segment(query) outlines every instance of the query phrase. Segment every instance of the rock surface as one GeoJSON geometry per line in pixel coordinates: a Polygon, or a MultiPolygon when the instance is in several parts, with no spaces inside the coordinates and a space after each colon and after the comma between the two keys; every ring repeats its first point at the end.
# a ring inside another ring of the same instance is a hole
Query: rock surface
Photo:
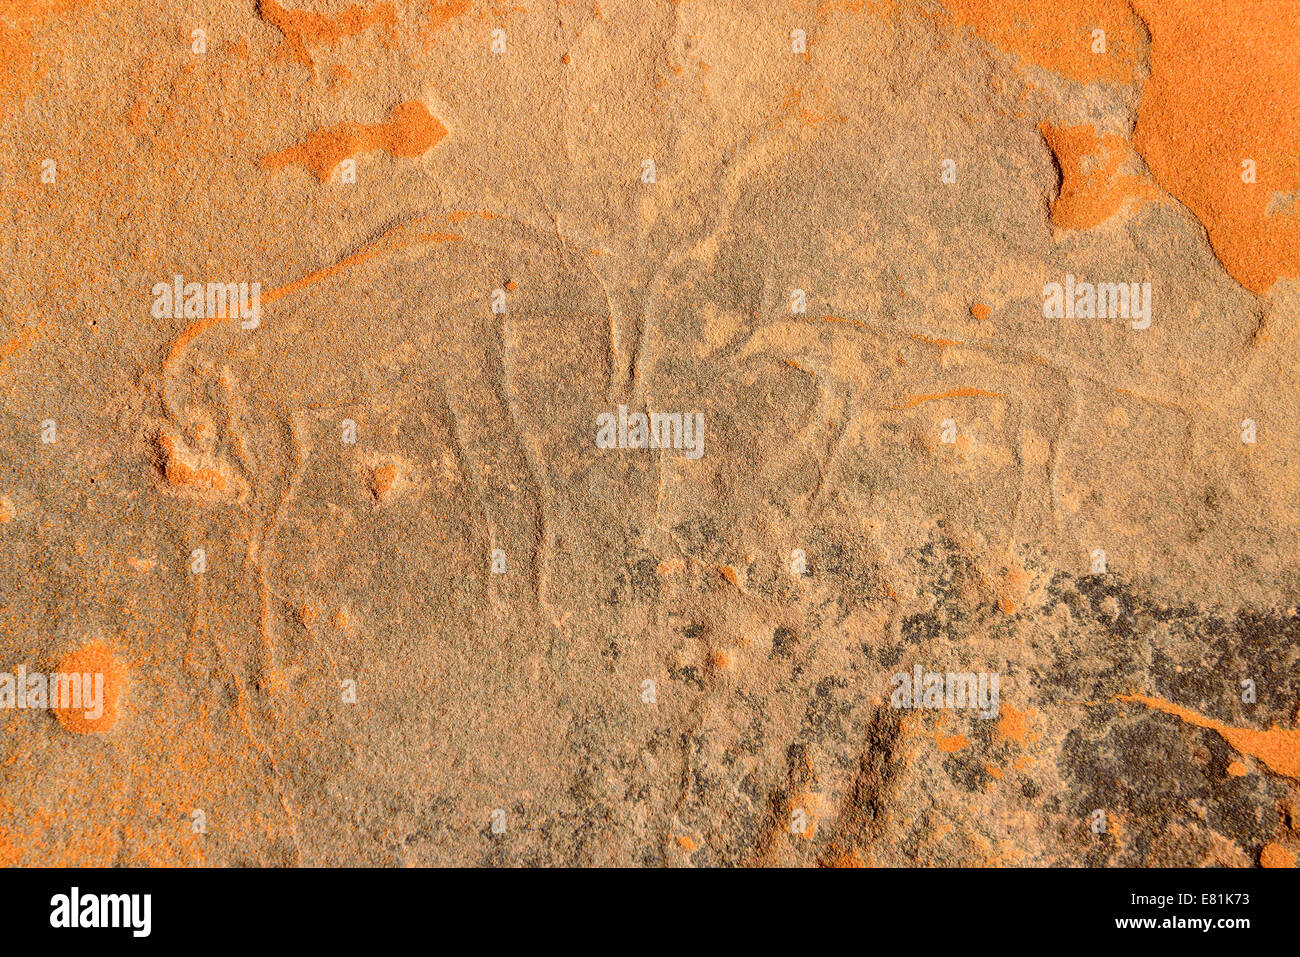
{"type": "Polygon", "coordinates": [[[92,0],[0,0],[3,285],[0,289],[0,670],[104,672],[108,707],[94,720],[64,708],[0,706],[0,865],[1294,865],[1300,846],[1300,219],[1300,44],[1290,2],[1119,0],[481,3],[464,0],[384,0],[124,5],[92,0]],[[917,670],[982,678],[986,706],[896,707],[917,670]],[[668,415],[668,448],[637,448],[637,415],[668,415]]]}

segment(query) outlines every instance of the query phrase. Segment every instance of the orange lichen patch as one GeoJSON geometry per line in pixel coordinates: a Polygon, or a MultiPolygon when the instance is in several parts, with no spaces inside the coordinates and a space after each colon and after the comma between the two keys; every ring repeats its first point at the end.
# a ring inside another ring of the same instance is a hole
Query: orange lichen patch
{"type": "Polygon", "coordinates": [[[181,359],[191,343],[206,331],[213,327],[229,320],[222,317],[206,317],[196,321],[181,332],[173,343],[164,364],[164,372],[181,359]]]}
{"type": "Polygon", "coordinates": [[[1242,762],[1233,760],[1227,767],[1227,774],[1232,777],[1239,777],[1247,775],[1249,771],[1248,767],[1242,762]]]}
{"type": "Polygon", "coordinates": [[[942,0],[957,22],[972,28],[979,37],[1028,64],[1046,69],[1082,83],[1102,81],[1125,84],[1132,82],[1138,60],[1140,41],[1139,24],[1125,0],[1078,0],[1064,4],[1056,0],[1018,0],[1014,5],[1001,0],[942,0]],[[1094,32],[1097,28],[1105,31],[1105,52],[1094,52],[1094,32]]]}
{"type": "Polygon", "coordinates": [[[1016,613],[1027,596],[1032,577],[1018,562],[1013,562],[1010,567],[1006,570],[1003,581],[1000,586],[997,602],[998,607],[1004,614],[1011,615],[1016,613]]]}
{"type": "Polygon", "coordinates": [[[711,658],[711,663],[715,671],[730,671],[734,666],[734,657],[731,652],[724,650],[719,650],[714,652],[711,658]]]}
{"type": "Polygon", "coordinates": [[[1011,594],[1022,597],[1027,594],[1033,576],[1017,561],[1013,561],[1007,571],[1005,577],[1005,585],[1011,594]]]}
{"type": "Polygon", "coordinates": [[[50,33],[47,21],[81,4],[85,0],[0,0],[0,100],[0,118],[4,117],[10,102],[19,102],[37,89],[47,67],[42,63],[34,42],[35,37],[50,33]]]}
{"type": "Polygon", "coordinates": [[[183,449],[178,439],[168,433],[161,433],[157,439],[157,446],[162,455],[163,472],[167,482],[174,487],[187,487],[221,492],[227,489],[227,481],[225,476],[219,469],[196,466],[197,456],[183,449]]]}
{"type": "Polygon", "coordinates": [[[941,752],[952,753],[967,747],[969,743],[968,739],[962,734],[950,735],[952,736],[937,735],[935,739],[936,745],[941,752]]]}
{"type": "Polygon", "coordinates": [[[867,866],[858,853],[856,849],[850,849],[819,861],[819,866],[829,868],[863,868],[867,866]]]}
{"type": "Polygon", "coordinates": [[[656,573],[662,577],[672,576],[682,572],[685,568],[685,563],[679,559],[665,559],[659,563],[656,569],[656,573]]]}
{"type": "Polygon", "coordinates": [[[999,768],[993,765],[985,764],[984,767],[985,772],[995,779],[1000,779],[1004,776],[1004,772],[999,768]]]}
{"type": "Polygon", "coordinates": [[[0,346],[0,372],[4,371],[10,359],[19,352],[29,347],[32,342],[40,335],[46,325],[47,321],[43,320],[27,328],[0,346]]]}
{"type": "Polygon", "coordinates": [[[392,28],[396,21],[394,6],[388,2],[377,3],[368,10],[356,5],[350,6],[333,18],[308,11],[286,9],[273,0],[259,0],[259,14],[283,33],[286,50],[302,65],[315,68],[308,47],[332,45],[347,37],[357,35],[372,26],[380,25],[392,28]]]}
{"type": "Polygon", "coordinates": [[[1231,727],[1221,722],[1202,716],[1191,710],[1156,697],[1136,694],[1117,696],[1118,700],[1138,702],[1146,706],[1172,715],[1190,724],[1215,731],[1236,750],[1260,761],[1276,773],[1300,779],[1300,729],[1286,730],[1275,726],[1267,731],[1231,727]]]}
{"type": "Polygon", "coordinates": [[[1260,854],[1260,866],[1264,868],[1292,868],[1296,866],[1296,855],[1277,844],[1271,843],[1263,848],[1260,854]]]}
{"type": "MultiPolygon", "coordinates": [[[[44,762],[33,749],[39,736],[6,734],[4,748],[0,750],[0,773],[13,774],[19,768],[32,768],[32,794],[49,794],[45,802],[22,800],[20,809],[0,793],[0,866],[108,867],[114,865],[178,866],[203,864],[208,849],[188,825],[192,809],[205,808],[209,817],[256,832],[274,832],[290,837],[282,822],[269,820],[258,810],[239,806],[228,783],[245,774],[256,775],[267,754],[251,733],[222,740],[204,703],[194,704],[194,719],[175,723],[171,708],[160,708],[145,720],[132,722],[130,746],[111,760],[73,760],[63,773],[40,767],[44,762]],[[59,785],[51,794],[47,786],[52,783],[59,785]]],[[[117,699],[118,735],[131,691],[132,667],[123,673],[127,681],[117,699]]],[[[24,728],[7,730],[41,731],[34,721],[24,728]]]]}
{"type": "Polygon", "coordinates": [[[1229,0],[1206,0],[1195,5],[1195,16],[1188,16],[1185,5],[1138,0],[1135,7],[1151,29],[1150,76],[1144,85],[1133,142],[1158,182],[1192,211],[1207,229],[1212,247],[1227,271],[1245,288],[1262,296],[1278,278],[1300,276],[1300,216],[1268,212],[1273,193],[1292,194],[1300,185],[1300,112],[1295,105],[1300,102],[1300,33],[1295,28],[1295,7],[1288,3],[1234,3],[1229,0]],[[1243,182],[1243,160],[1254,162],[1256,182],[1243,182]]]}
{"type": "Polygon", "coordinates": [[[98,682],[98,676],[102,675],[102,699],[99,703],[99,714],[88,718],[85,698],[81,707],[59,707],[52,699],[50,703],[58,720],[65,729],[77,733],[105,733],[112,729],[118,718],[120,702],[127,681],[127,669],[103,643],[95,641],[63,657],[57,671],[64,675],[90,675],[92,681],[98,682]]]}
{"type": "Polygon", "coordinates": [[[991,314],[991,307],[983,303],[975,303],[970,308],[971,315],[978,321],[983,322],[988,320],[991,314]]]}
{"type": "Polygon", "coordinates": [[[698,846],[697,842],[689,836],[685,835],[678,835],[675,839],[679,846],[683,848],[688,854],[694,852],[698,846]]]}
{"type": "Polygon", "coordinates": [[[137,572],[147,573],[153,570],[157,564],[156,560],[148,559],[143,559],[131,556],[126,559],[129,566],[137,572]]]}
{"type": "Polygon", "coordinates": [[[1037,714],[1036,709],[1031,709],[1027,712],[1021,712],[1012,706],[1004,704],[1000,707],[1001,715],[997,729],[998,735],[1000,739],[1024,746],[1033,737],[1029,735],[1027,720],[1037,714]]]}
{"type": "Polygon", "coordinates": [[[461,210],[447,214],[445,218],[449,223],[456,224],[471,218],[477,217],[484,220],[494,220],[499,218],[499,214],[488,210],[467,211],[461,210]]]}
{"type": "Polygon", "coordinates": [[[0,497],[0,524],[7,524],[12,521],[16,514],[16,510],[12,500],[7,494],[0,497]]]}
{"type": "Polygon", "coordinates": [[[730,565],[719,565],[717,570],[728,582],[740,589],[744,589],[747,578],[746,572],[742,569],[738,569],[730,565]]]}
{"type": "Polygon", "coordinates": [[[40,325],[26,330],[11,339],[0,347],[0,359],[6,360],[25,348],[39,332],[40,325]]]}
{"type": "Polygon", "coordinates": [[[1062,179],[1059,195],[1051,205],[1050,218],[1059,228],[1080,230],[1094,227],[1137,202],[1155,198],[1159,194],[1153,183],[1137,175],[1120,171],[1134,157],[1129,144],[1117,134],[1109,133],[1099,136],[1095,128],[1088,124],[1064,127],[1041,123],[1039,129],[1060,166],[1062,179]]]}
{"type": "Polygon", "coordinates": [[[383,501],[390,496],[399,481],[400,473],[398,466],[392,463],[387,463],[374,469],[371,474],[371,491],[374,498],[378,501],[383,501]]]}
{"type": "Polygon", "coordinates": [[[142,94],[136,97],[134,102],[126,114],[127,125],[132,129],[138,132],[143,130],[150,103],[149,98],[142,94]]]}
{"type": "Polygon", "coordinates": [[[915,407],[927,402],[941,399],[977,397],[990,398],[1003,398],[1000,394],[972,387],[964,387],[943,392],[931,394],[924,394],[906,397],[901,404],[889,408],[900,411],[915,407]]]}
{"type": "Polygon", "coordinates": [[[263,294],[263,302],[271,302],[298,291],[306,286],[332,277],[353,266],[377,256],[425,243],[460,242],[464,237],[454,233],[413,233],[406,237],[394,235],[402,227],[397,227],[390,233],[385,235],[357,253],[347,257],[331,266],[323,268],[263,294]]]}
{"type": "Polygon", "coordinates": [[[961,341],[952,339],[932,337],[921,334],[912,334],[911,338],[917,341],[943,348],[961,345],[961,341]]]}
{"type": "Polygon", "coordinates": [[[4,115],[10,102],[23,100],[35,87],[42,71],[36,62],[32,44],[32,35],[30,30],[20,25],[10,23],[7,15],[0,18],[0,59],[3,63],[3,69],[0,73],[0,118],[4,115]]]}
{"type": "Polygon", "coordinates": [[[328,180],[337,166],[345,160],[365,153],[382,150],[396,157],[418,157],[444,138],[448,132],[445,126],[431,115],[423,103],[411,101],[399,105],[392,110],[384,123],[373,125],[346,123],[310,134],[303,143],[265,156],[261,161],[262,168],[275,171],[294,163],[302,165],[323,181],[328,180]]]}
{"type": "Polygon", "coordinates": [[[426,35],[432,36],[446,28],[451,21],[461,16],[471,8],[471,0],[433,0],[429,8],[428,19],[425,29],[426,35]]]}

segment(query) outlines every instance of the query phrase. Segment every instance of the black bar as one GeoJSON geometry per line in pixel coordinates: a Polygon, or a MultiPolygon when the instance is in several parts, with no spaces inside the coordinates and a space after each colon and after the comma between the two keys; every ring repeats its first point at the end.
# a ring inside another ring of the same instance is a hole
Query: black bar
{"type": "Polygon", "coordinates": [[[668,874],[661,871],[554,871],[301,869],[297,870],[205,869],[179,870],[9,869],[0,874],[0,912],[7,944],[42,939],[118,940],[122,945],[257,943],[257,947],[364,944],[408,934],[433,950],[451,946],[466,933],[483,943],[524,932],[538,945],[585,939],[592,931],[613,932],[620,946],[667,946],[672,939],[737,941],[779,932],[813,936],[850,934],[866,947],[883,933],[915,934],[937,946],[951,933],[951,943],[1109,940],[1182,943],[1191,935],[1232,947],[1260,931],[1276,940],[1286,934],[1296,892],[1295,879],[1267,870],[824,870],[799,873],[765,870],[668,874]],[[70,901],[73,886],[87,920],[106,894],[149,894],[149,936],[137,936],[131,925],[143,930],[143,897],[137,912],[116,901],[124,928],[51,927],[60,894],[70,901]],[[1134,919],[1155,921],[1151,926],[1118,926],[1134,919]]]}

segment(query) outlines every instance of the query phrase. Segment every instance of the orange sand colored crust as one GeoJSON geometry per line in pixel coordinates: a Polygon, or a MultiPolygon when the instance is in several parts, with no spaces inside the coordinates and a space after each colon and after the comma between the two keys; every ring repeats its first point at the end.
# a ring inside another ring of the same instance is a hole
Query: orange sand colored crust
{"type": "Polygon", "coordinates": [[[330,17],[307,11],[286,9],[273,0],[260,0],[259,14],[283,33],[286,48],[300,64],[315,67],[308,47],[332,45],[347,37],[357,35],[373,25],[392,27],[396,21],[394,7],[390,2],[377,3],[368,10],[356,5],[350,6],[338,15],[330,17]]]}
{"type": "Polygon", "coordinates": [[[261,165],[266,169],[279,170],[293,163],[301,164],[323,181],[328,180],[337,166],[346,159],[381,149],[396,157],[415,157],[421,155],[444,138],[448,131],[419,101],[411,101],[399,105],[391,111],[386,122],[375,125],[347,123],[310,134],[303,143],[262,157],[261,165]]]}
{"type": "Polygon", "coordinates": [[[983,303],[975,303],[970,308],[971,315],[978,321],[983,322],[988,320],[991,314],[991,307],[983,303]]]}
{"type": "Polygon", "coordinates": [[[371,489],[374,498],[381,501],[388,497],[395,487],[399,472],[397,466],[392,464],[385,464],[375,469],[372,474],[371,489]]]}
{"type": "Polygon", "coordinates": [[[121,696],[126,682],[127,670],[102,643],[95,641],[65,656],[58,665],[58,672],[66,674],[78,674],[103,675],[103,690],[102,713],[97,719],[86,718],[85,708],[53,709],[60,724],[69,731],[84,734],[109,732],[117,721],[121,696]]]}
{"type": "Polygon", "coordinates": [[[1245,776],[1249,773],[1249,769],[1243,762],[1237,761],[1232,761],[1227,768],[1227,774],[1232,777],[1238,777],[1245,776]]]}
{"type": "Polygon", "coordinates": [[[1296,855],[1277,844],[1271,843],[1263,848],[1260,855],[1260,866],[1264,868],[1292,868],[1296,866],[1296,855]]]}
{"type": "Polygon", "coordinates": [[[1300,729],[1288,730],[1274,727],[1267,731],[1235,728],[1202,716],[1186,708],[1158,698],[1144,695],[1120,695],[1117,700],[1137,702],[1175,716],[1192,725],[1213,730],[1238,751],[1259,760],[1276,773],[1300,779],[1300,729]]]}
{"type": "Polygon", "coordinates": [[[1094,127],[1087,125],[1055,127],[1043,122],[1039,128],[1057,160],[1062,172],[1060,194],[1051,206],[1050,214],[1053,224],[1065,229],[1088,229],[1101,223],[1122,210],[1129,202],[1155,198],[1159,194],[1153,184],[1135,175],[1119,173],[1120,169],[1132,152],[1123,137],[1109,133],[1099,136],[1094,127]]]}
{"type": "Polygon", "coordinates": [[[1289,3],[1235,3],[1228,0],[1198,0],[1193,4],[1139,0],[1134,6],[1152,30],[1151,75],[1144,88],[1133,142],[1159,183],[1188,207],[1207,229],[1212,247],[1228,272],[1249,291],[1264,295],[1279,277],[1300,277],[1300,214],[1268,209],[1274,193],[1293,194],[1300,186],[1300,45],[1296,5],[1289,3]],[[1250,158],[1256,163],[1256,183],[1242,182],[1242,162],[1250,158]]]}
{"type": "Polygon", "coordinates": [[[1102,81],[1124,84],[1132,82],[1138,58],[1139,24],[1123,0],[1078,0],[1064,4],[1056,0],[1018,0],[1014,4],[1001,0],[942,0],[959,23],[971,27],[981,38],[1031,65],[1047,69],[1083,83],[1102,81]],[[1093,29],[1105,30],[1106,53],[1093,53],[1093,29]]]}
{"type": "MultiPolygon", "coordinates": [[[[1124,84],[1135,82],[1142,22],[1151,33],[1150,74],[1143,87],[1133,144],[1159,184],[1195,214],[1208,231],[1213,249],[1227,271],[1247,290],[1265,295],[1278,278],[1300,276],[1300,220],[1292,198],[1300,185],[1300,152],[1293,146],[1300,138],[1300,72],[1300,34],[1294,29],[1295,11],[1292,3],[1235,3],[1230,0],[1134,0],[1133,9],[1119,0],[1089,0],[1063,5],[1051,0],[1026,0],[1012,5],[997,0],[942,0],[958,24],[971,27],[983,39],[1026,62],[1082,83],[1105,81],[1124,84]],[[1106,31],[1106,54],[1092,52],[1092,30],[1099,27],[1106,31]],[[1242,182],[1242,162],[1248,158],[1256,164],[1256,183],[1242,182]]],[[[1112,157],[1122,138],[1100,145],[1112,157]]],[[[1100,209],[1090,204],[1091,212],[1067,207],[1090,220],[1100,209]]],[[[1117,191],[1103,190],[1099,202],[1117,191]]]]}

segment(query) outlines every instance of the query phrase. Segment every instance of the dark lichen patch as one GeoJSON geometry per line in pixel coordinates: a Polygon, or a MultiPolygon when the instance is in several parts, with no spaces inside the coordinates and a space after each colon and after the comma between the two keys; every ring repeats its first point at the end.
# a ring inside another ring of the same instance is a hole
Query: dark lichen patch
{"type": "Polygon", "coordinates": [[[682,682],[701,691],[704,687],[701,669],[693,665],[685,665],[668,669],[670,680],[682,682]]]}
{"type": "Polygon", "coordinates": [[[819,610],[822,617],[837,622],[842,621],[855,610],[870,606],[886,597],[888,590],[878,564],[878,558],[865,542],[840,538],[819,531],[813,538],[813,545],[809,552],[808,576],[814,578],[829,591],[819,610]]]}
{"type": "Polygon", "coordinates": [[[1244,610],[1231,617],[1186,618],[1178,621],[1165,641],[1155,650],[1152,661],[1153,693],[1186,706],[1206,716],[1244,727],[1289,726],[1300,698],[1300,617],[1244,610]]]}
{"type": "Polygon", "coordinates": [[[955,641],[962,639],[975,627],[984,623],[991,613],[991,606],[983,595],[983,579],[973,560],[951,540],[940,539],[928,542],[907,556],[908,564],[919,578],[919,594],[926,596],[926,607],[904,615],[900,624],[904,646],[915,647],[940,639],[955,641]]]}
{"type": "Polygon", "coordinates": [[[783,626],[779,626],[774,630],[771,651],[771,657],[789,657],[795,650],[797,638],[793,630],[783,626]]]}
{"type": "Polygon", "coordinates": [[[1148,690],[1223,720],[1257,722],[1263,720],[1288,721],[1300,688],[1296,665],[1300,660],[1300,623],[1295,616],[1269,610],[1245,610],[1226,616],[1188,606],[1173,606],[1148,599],[1117,574],[1074,576],[1057,573],[1046,590],[1049,597],[1040,618],[1050,620],[1061,610],[1067,613],[1058,652],[1050,663],[1037,666],[1035,677],[1054,700],[1072,696],[1096,701],[1136,690],[1148,690]],[[1230,705],[1234,698],[1240,704],[1241,680],[1250,677],[1256,682],[1260,707],[1252,713],[1230,705]],[[1079,659],[1091,650],[1092,660],[1079,659]]]}
{"type": "MultiPolygon", "coordinates": [[[[877,657],[880,665],[886,668],[892,668],[896,666],[901,659],[906,644],[889,644],[877,650],[877,657]]],[[[864,651],[868,650],[868,646],[864,646],[864,651]]]]}
{"type": "Polygon", "coordinates": [[[1062,768],[1070,787],[1048,803],[1062,813],[1065,833],[1078,833],[1076,843],[1087,865],[1142,866],[1158,863],[1167,866],[1203,865],[1211,851],[1211,834],[1216,833],[1247,850],[1268,841],[1276,826],[1272,810],[1284,791],[1280,783],[1261,777],[1229,777],[1219,771],[1230,759],[1230,750],[1214,733],[1184,725],[1158,715],[1144,715],[1134,721],[1117,716],[1104,735],[1094,738],[1076,730],[1067,734],[1061,753],[1062,768]],[[1103,810],[1111,822],[1105,835],[1093,834],[1090,823],[1095,810],[1103,810]]]}

